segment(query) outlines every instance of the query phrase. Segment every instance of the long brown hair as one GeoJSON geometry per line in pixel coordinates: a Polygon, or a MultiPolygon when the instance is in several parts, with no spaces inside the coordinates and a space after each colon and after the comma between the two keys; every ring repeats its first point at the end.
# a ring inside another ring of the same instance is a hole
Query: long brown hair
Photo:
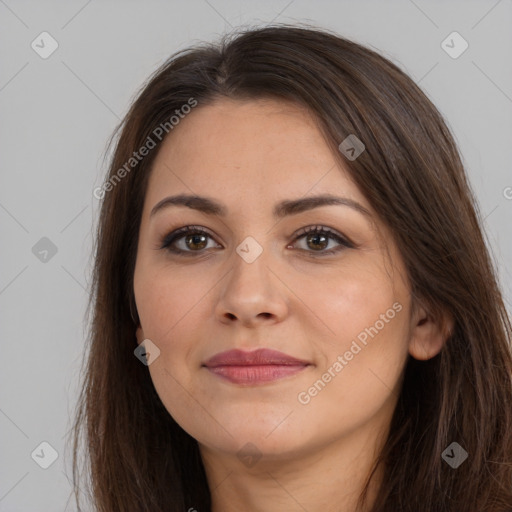
{"type": "Polygon", "coordinates": [[[147,80],[115,134],[117,139],[107,179],[111,185],[104,187],[95,251],[89,346],[73,433],[73,475],[78,508],[80,488],[79,454],[82,441],[92,502],[99,512],[211,510],[211,499],[197,443],[174,421],[157,396],[147,368],[135,357],[137,317],[133,291],[133,277],[142,208],[151,167],[160,145],[154,129],[165,124],[172,136],[169,119],[193,98],[199,108],[220,98],[284,98],[308,108],[316,118],[326,140],[395,239],[407,269],[414,304],[422,304],[435,319],[449,313],[455,325],[440,354],[425,362],[409,357],[389,436],[377,462],[386,468],[372,512],[502,512],[512,510],[512,329],[482,232],[480,216],[455,143],[438,110],[412,80],[395,65],[373,51],[330,32],[309,26],[274,25],[226,35],[218,44],[203,44],[176,53],[147,80]],[[351,133],[365,144],[365,151],[355,160],[346,159],[337,147],[351,133]],[[455,441],[469,454],[467,460],[454,470],[441,455],[455,441]],[[157,145],[145,157],[126,166],[134,152],[146,144],[150,136],[157,145]]]}

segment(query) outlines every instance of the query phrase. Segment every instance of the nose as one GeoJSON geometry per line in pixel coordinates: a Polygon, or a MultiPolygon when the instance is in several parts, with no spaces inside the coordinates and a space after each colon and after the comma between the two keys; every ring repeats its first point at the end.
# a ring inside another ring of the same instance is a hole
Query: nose
{"type": "Polygon", "coordinates": [[[215,309],[216,316],[224,323],[240,322],[241,325],[248,327],[263,323],[277,323],[285,319],[288,309],[288,302],[286,292],[287,288],[279,276],[278,266],[272,263],[271,258],[264,250],[255,260],[250,263],[234,251],[232,268],[221,282],[219,297],[215,309]]]}

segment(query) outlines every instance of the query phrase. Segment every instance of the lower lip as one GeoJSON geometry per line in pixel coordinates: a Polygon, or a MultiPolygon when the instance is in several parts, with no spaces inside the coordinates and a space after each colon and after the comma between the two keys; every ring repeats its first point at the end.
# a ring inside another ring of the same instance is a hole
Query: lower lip
{"type": "Polygon", "coordinates": [[[231,365],[227,366],[207,367],[209,371],[233,383],[240,384],[256,384],[264,382],[274,381],[282,378],[296,374],[305,369],[309,365],[256,365],[252,366],[248,365],[238,366],[231,365]]]}

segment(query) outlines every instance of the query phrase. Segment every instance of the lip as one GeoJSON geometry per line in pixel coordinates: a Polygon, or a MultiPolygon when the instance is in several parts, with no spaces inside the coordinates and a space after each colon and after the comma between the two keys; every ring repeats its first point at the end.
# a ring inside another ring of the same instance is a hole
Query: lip
{"type": "Polygon", "coordinates": [[[303,370],[311,364],[310,362],[292,357],[284,353],[269,349],[260,349],[248,352],[236,349],[220,353],[215,355],[203,364],[209,371],[222,378],[234,383],[241,384],[255,384],[277,380],[289,376],[293,375],[303,370]]]}

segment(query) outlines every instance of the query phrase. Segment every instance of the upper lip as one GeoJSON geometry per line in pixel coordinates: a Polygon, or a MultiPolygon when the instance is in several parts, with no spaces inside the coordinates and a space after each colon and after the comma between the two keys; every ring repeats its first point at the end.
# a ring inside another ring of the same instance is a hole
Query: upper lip
{"type": "Polygon", "coordinates": [[[269,349],[258,349],[251,352],[234,349],[216,354],[205,362],[204,366],[210,367],[225,366],[251,366],[274,365],[306,365],[311,364],[307,361],[298,359],[281,352],[269,349]]]}

